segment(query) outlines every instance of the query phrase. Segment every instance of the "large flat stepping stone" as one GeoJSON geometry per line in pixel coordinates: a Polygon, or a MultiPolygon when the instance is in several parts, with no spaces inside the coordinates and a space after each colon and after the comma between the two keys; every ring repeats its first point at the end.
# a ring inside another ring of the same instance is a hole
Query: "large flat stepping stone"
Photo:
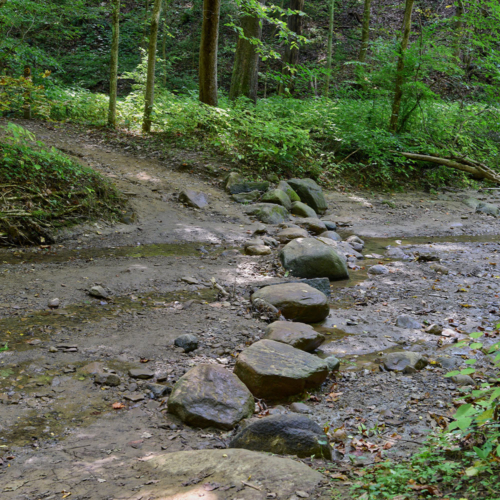
{"type": "Polygon", "coordinates": [[[331,280],[340,280],[349,278],[345,257],[339,253],[331,246],[320,240],[313,238],[297,238],[288,243],[280,252],[280,259],[282,264],[286,270],[290,271],[292,275],[303,278],[318,278],[325,277],[331,280]]]}
{"type": "Polygon", "coordinates": [[[306,389],[317,387],[323,383],[329,372],[326,362],[318,357],[295,348],[283,343],[264,339],[255,343],[240,353],[235,366],[234,372],[257,398],[281,399],[302,393],[306,389]]]}
{"type": "Polygon", "coordinates": [[[261,500],[267,497],[281,499],[295,498],[295,491],[304,491],[308,496],[321,491],[320,486],[324,478],[320,473],[297,461],[242,449],[225,449],[223,450],[205,450],[183,451],[154,456],[136,464],[137,474],[146,476],[149,484],[145,485],[136,493],[137,497],[176,500],[188,500],[202,498],[206,500],[232,500],[236,499],[253,500],[261,500]]]}
{"type": "Polygon", "coordinates": [[[230,448],[242,448],[255,451],[260,451],[283,455],[295,455],[299,457],[309,457],[313,455],[327,459],[331,459],[331,448],[326,435],[319,425],[304,415],[290,414],[270,416],[259,420],[249,425],[233,438],[229,445],[230,448]]]}
{"type": "Polygon", "coordinates": [[[322,321],[328,316],[330,311],[326,295],[314,288],[306,284],[298,283],[286,283],[264,287],[253,294],[251,298],[253,303],[257,299],[261,299],[266,302],[277,308],[286,319],[306,323],[314,323],[322,321]]]}
{"type": "Polygon", "coordinates": [[[289,219],[289,214],[285,207],[276,204],[270,203],[260,203],[253,205],[249,206],[245,211],[246,214],[253,216],[260,220],[262,222],[268,224],[280,224],[284,222],[289,219]]]}
{"type": "Polygon", "coordinates": [[[325,212],[327,208],[327,204],[322,192],[321,188],[314,180],[305,178],[307,179],[292,179],[287,182],[299,196],[301,200],[320,214],[325,212]]]}
{"type": "Polygon", "coordinates": [[[191,369],[177,381],[168,400],[168,412],[175,415],[188,424],[199,427],[215,427],[223,429],[231,429],[241,420],[252,415],[254,411],[254,398],[245,385],[233,373],[218,365],[203,364],[191,369]]]}
{"type": "Polygon", "coordinates": [[[290,345],[295,348],[308,352],[311,352],[318,348],[324,341],[325,337],[321,334],[315,331],[310,325],[302,323],[297,323],[282,321],[277,321],[267,326],[265,330],[265,334],[263,338],[280,342],[290,345]]]}

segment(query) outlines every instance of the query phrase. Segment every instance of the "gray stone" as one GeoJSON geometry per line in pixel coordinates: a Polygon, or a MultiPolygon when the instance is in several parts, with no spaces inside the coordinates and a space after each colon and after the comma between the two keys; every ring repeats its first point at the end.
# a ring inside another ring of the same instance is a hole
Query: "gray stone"
{"type": "Polygon", "coordinates": [[[443,368],[450,371],[454,369],[458,366],[459,362],[456,358],[448,356],[440,356],[436,358],[436,360],[437,364],[443,368]]]}
{"type": "Polygon", "coordinates": [[[189,206],[194,208],[201,209],[208,205],[208,197],[205,193],[201,192],[197,192],[189,189],[184,189],[179,195],[179,201],[189,206]]]}
{"type": "Polygon", "coordinates": [[[337,232],[333,231],[325,231],[319,235],[319,237],[333,240],[338,242],[342,241],[342,239],[340,235],[337,232]]]}
{"type": "Polygon", "coordinates": [[[187,424],[200,427],[215,427],[223,429],[232,429],[239,421],[252,415],[254,411],[254,399],[247,388],[237,376],[219,365],[201,364],[191,369],[177,381],[168,400],[168,412],[177,416],[187,424]]]}
{"type": "Polygon", "coordinates": [[[432,264],[430,267],[430,269],[434,270],[436,273],[440,273],[444,275],[448,275],[449,273],[449,269],[446,267],[442,265],[438,264],[432,264]]]}
{"type": "Polygon", "coordinates": [[[431,324],[430,326],[425,329],[426,332],[435,335],[439,335],[442,333],[443,329],[440,325],[435,324],[431,324]]]}
{"type": "Polygon", "coordinates": [[[499,207],[490,203],[481,202],[477,205],[476,210],[476,212],[478,212],[482,213],[496,217],[499,215],[499,207]]]}
{"type": "Polygon", "coordinates": [[[131,378],[142,379],[149,379],[154,377],[154,372],[151,371],[147,369],[139,368],[135,368],[137,369],[130,369],[128,373],[131,378]]]}
{"type": "Polygon", "coordinates": [[[459,374],[451,377],[450,378],[452,382],[458,386],[475,386],[476,384],[473,378],[468,375],[459,374]]]}
{"type": "Polygon", "coordinates": [[[115,374],[111,373],[103,373],[105,374],[100,374],[96,375],[95,379],[95,383],[102,385],[106,385],[111,387],[115,387],[120,385],[121,384],[121,380],[119,376],[115,374]]]}
{"type": "Polygon", "coordinates": [[[280,243],[285,244],[295,239],[300,238],[306,238],[309,236],[308,232],[304,229],[296,227],[298,228],[287,228],[279,232],[276,237],[280,243]]]}
{"type": "Polygon", "coordinates": [[[60,299],[58,298],[54,298],[50,300],[49,299],[48,306],[49,308],[54,309],[59,307],[60,303],[60,299]]]}
{"type": "Polygon", "coordinates": [[[363,248],[365,244],[365,243],[362,239],[355,235],[350,235],[346,240],[347,242],[351,244],[353,243],[361,245],[363,248]]]}
{"type": "Polygon", "coordinates": [[[360,260],[365,258],[362,254],[353,249],[350,244],[342,241],[335,241],[329,238],[324,238],[318,235],[317,239],[322,242],[334,249],[335,251],[346,259],[353,257],[360,260]]]}
{"type": "Polygon", "coordinates": [[[323,293],[329,298],[331,297],[330,279],[326,278],[313,278],[309,279],[304,279],[300,281],[300,282],[308,285],[323,293]]]}
{"type": "Polygon", "coordinates": [[[278,247],[280,243],[279,242],[279,241],[269,236],[263,236],[262,238],[265,244],[272,247],[278,247]]]}
{"type": "Polygon", "coordinates": [[[156,383],[147,383],[145,386],[147,390],[148,390],[153,394],[154,398],[161,398],[171,393],[172,389],[170,386],[168,386],[156,383]]]}
{"type": "Polygon", "coordinates": [[[279,205],[274,204],[270,204],[258,203],[260,204],[251,205],[246,209],[246,213],[255,217],[262,222],[269,224],[279,224],[284,222],[289,219],[289,214],[287,210],[283,207],[279,205]]]}
{"type": "Polygon", "coordinates": [[[413,373],[426,367],[428,362],[419,352],[402,351],[400,352],[394,352],[386,354],[383,359],[384,366],[387,370],[392,371],[408,373],[413,373]]]}
{"type": "Polygon", "coordinates": [[[198,337],[194,335],[190,334],[184,334],[174,339],[174,345],[183,349],[185,353],[187,353],[196,350],[198,347],[198,337]]]}
{"type": "Polygon", "coordinates": [[[329,371],[339,371],[340,367],[340,360],[334,356],[329,356],[326,358],[324,358],[324,360],[327,364],[329,371]]]}
{"type": "Polygon", "coordinates": [[[235,172],[231,172],[225,179],[224,184],[225,189],[229,192],[233,185],[244,183],[245,179],[244,178],[241,174],[235,172]]]}
{"type": "Polygon", "coordinates": [[[317,213],[310,207],[304,203],[299,201],[295,201],[297,202],[293,202],[291,209],[292,214],[302,217],[307,218],[318,218],[317,213]]]}
{"type": "Polygon", "coordinates": [[[328,245],[321,241],[313,238],[300,238],[292,241],[283,248],[280,253],[280,259],[282,264],[285,269],[290,271],[295,276],[305,278],[312,278],[325,277],[331,280],[335,280],[348,279],[349,276],[346,263],[345,258],[334,249],[328,245]]]}
{"type": "Polygon", "coordinates": [[[296,192],[304,203],[308,205],[318,213],[323,213],[326,211],[327,207],[326,201],[323,195],[322,190],[318,184],[313,179],[292,179],[287,182],[296,192]]]}
{"type": "Polygon", "coordinates": [[[463,202],[463,203],[474,210],[475,210],[480,203],[481,203],[478,199],[472,198],[467,198],[461,201],[463,202]]]}
{"type": "Polygon", "coordinates": [[[296,402],[290,405],[290,411],[294,413],[307,414],[308,414],[312,413],[311,408],[305,404],[296,402]]]}
{"type": "Polygon", "coordinates": [[[290,199],[287,194],[283,191],[279,189],[273,189],[266,192],[262,197],[261,201],[264,203],[268,203],[277,204],[282,206],[289,210],[292,208],[292,203],[290,199]]]}
{"type": "Polygon", "coordinates": [[[382,265],[377,265],[373,266],[368,269],[368,273],[376,275],[382,275],[389,274],[389,270],[386,266],[382,265]]]}
{"type": "Polygon", "coordinates": [[[280,181],[277,188],[285,192],[289,197],[292,202],[299,201],[301,201],[299,196],[293,189],[286,181],[280,181]]]}
{"type": "Polygon", "coordinates": [[[253,246],[264,245],[264,240],[261,238],[253,238],[248,240],[243,243],[243,247],[245,248],[249,246],[253,246]]]}
{"type": "Polygon", "coordinates": [[[106,299],[110,297],[110,294],[101,286],[94,286],[88,291],[89,295],[93,297],[98,298],[106,299]]]}
{"type": "Polygon", "coordinates": [[[298,218],[294,220],[295,224],[305,229],[311,233],[317,235],[322,233],[326,231],[326,226],[324,222],[317,218],[298,218]]]}
{"type": "Polygon", "coordinates": [[[142,461],[138,460],[134,467],[137,475],[147,478],[152,477],[158,478],[147,486],[147,498],[168,499],[194,499],[202,496],[207,500],[261,500],[267,496],[267,492],[273,492],[277,499],[289,500],[297,490],[321,493],[320,485],[324,479],[323,475],[303,463],[289,459],[243,449],[208,449],[172,452],[161,455],[156,453],[142,461]],[[238,494],[235,489],[243,489],[242,480],[259,488],[246,487],[238,494]],[[204,488],[203,483],[211,483],[214,487],[211,492],[204,488]],[[237,486],[228,490],[226,486],[237,486]],[[216,485],[225,485],[218,489],[216,485]]]}
{"type": "Polygon", "coordinates": [[[268,339],[288,344],[296,348],[307,352],[311,352],[318,348],[324,341],[326,337],[315,331],[309,324],[281,321],[277,321],[267,326],[264,332],[264,339],[268,339]]]}
{"type": "Polygon", "coordinates": [[[272,253],[272,249],[265,245],[250,245],[245,248],[245,254],[255,256],[268,255],[272,253]]]}
{"type": "Polygon", "coordinates": [[[326,435],[319,425],[304,415],[287,414],[270,416],[256,421],[248,426],[235,436],[228,446],[232,448],[242,448],[269,453],[295,455],[299,457],[307,457],[314,455],[318,458],[331,459],[331,449],[326,435]]]}
{"type": "Polygon", "coordinates": [[[335,231],[337,230],[337,226],[335,222],[328,220],[322,219],[322,221],[325,225],[327,230],[330,231],[335,231]]]}
{"type": "Polygon", "coordinates": [[[406,329],[420,329],[422,326],[420,322],[410,316],[406,315],[399,315],[396,321],[396,326],[406,329]]]}
{"type": "Polygon", "coordinates": [[[263,339],[255,343],[241,352],[237,359],[234,372],[257,398],[281,399],[301,393],[306,389],[317,387],[322,384],[328,375],[328,368],[326,363],[316,356],[294,348],[289,345],[271,340],[263,339]]]}
{"type": "Polygon", "coordinates": [[[245,193],[256,191],[264,192],[268,190],[270,184],[268,181],[252,182],[247,182],[235,183],[228,187],[229,192],[234,195],[234,194],[245,193]]]}
{"type": "Polygon", "coordinates": [[[248,193],[241,193],[232,195],[233,200],[239,203],[252,203],[256,201],[261,197],[261,193],[258,191],[252,191],[248,193]]]}
{"type": "Polygon", "coordinates": [[[330,311],[327,298],[323,293],[306,284],[294,283],[289,283],[265,287],[259,290],[252,295],[252,303],[258,299],[262,300],[278,309],[285,318],[290,320],[307,323],[314,323],[324,320],[328,315],[330,311]]]}
{"type": "Polygon", "coordinates": [[[187,276],[188,277],[183,277],[182,276],[181,281],[186,283],[190,285],[194,285],[199,284],[199,282],[196,278],[187,276]]]}
{"type": "Polygon", "coordinates": [[[400,248],[398,248],[388,247],[385,253],[387,257],[394,259],[401,259],[405,260],[411,258],[400,248]]]}

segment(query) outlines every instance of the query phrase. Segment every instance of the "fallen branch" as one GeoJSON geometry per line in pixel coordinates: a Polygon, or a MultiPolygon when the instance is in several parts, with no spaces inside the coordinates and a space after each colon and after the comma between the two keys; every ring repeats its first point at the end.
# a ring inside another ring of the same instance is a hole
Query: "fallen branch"
{"type": "Polygon", "coordinates": [[[500,184],[500,175],[485,165],[468,158],[444,158],[414,153],[392,151],[395,153],[400,154],[410,159],[418,161],[424,161],[442,165],[469,173],[481,178],[487,179],[500,184]]]}

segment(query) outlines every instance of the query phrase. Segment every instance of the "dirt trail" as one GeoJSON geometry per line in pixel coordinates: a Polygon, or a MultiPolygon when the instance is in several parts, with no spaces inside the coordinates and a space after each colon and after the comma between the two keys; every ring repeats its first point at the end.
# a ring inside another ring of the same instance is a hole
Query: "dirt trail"
{"type": "MultiPolygon", "coordinates": [[[[56,146],[111,178],[129,197],[137,219],[112,226],[99,222],[67,232],[50,248],[0,251],[0,345],[8,341],[9,349],[0,353],[0,489],[2,499],[63,499],[118,499],[140,499],[153,475],[137,474],[137,464],[147,457],[168,452],[225,447],[231,433],[189,428],[165,412],[165,398],[151,399],[146,381],[130,379],[129,368],[144,368],[155,372],[155,380],[171,385],[192,366],[208,360],[231,367],[238,352],[260,337],[266,323],[250,311],[249,295],[253,284],[276,279],[276,252],[270,257],[247,257],[236,250],[257,227],[217,184],[209,170],[196,176],[176,169],[173,165],[94,141],[75,128],[23,123],[45,143],[56,146]],[[210,198],[209,209],[197,211],[179,204],[175,196],[185,187],[206,192],[210,198]],[[196,333],[201,339],[200,348],[188,355],[173,347],[173,340],[182,333],[196,333]],[[116,387],[96,386],[92,374],[116,371],[122,382],[116,387]],[[110,299],[94,299],[86,293],[93,285],[101,285],[112,294],[110,299]],[[219,300],[210,283],[212,277],[232,294],[229,301],[219,300]],[[48,310],[48,299],[60,298],[60,308],[48,310]],[[124,409],[114,410],[111,404],[123,403],[124,409]]],[[[471,195],[493,201],[495,194],[453,192],[432,196],[414,192],[393,196],[327,193],[331,218],[339,223],[341,234],[354,233],[366,238],[368,259],[359,261],[348,282],[332,283],[332,313],[320,328],[328,337],[321,355],[335,354],[342,359],[341,373],[307,401],[314,421],[355,434],[357,441],[336,443],[336,463],[328,470],[346,472],[374,461],[385,446],[384,456],[400,458],[412,453],[441,416],[449,419],[453,411],[452,399],[459,389],[443,377],[447,369],[435,363],[411,377],[379,371],[380,352],[409,349],[418,351],[446,366],[459,366],[468,353],[453,346],[453,339],[395,327],[395,317],[404,314],[452,328],[459,335],[472,332],[479,326],[494,335],[500,318],[499,279],[500,221],[474,212],[459,200],[471,195]],[[448,275],[436,274],[429,262],[415,262],[415,252],[436,254],[450,271],[448,275]],[[366,268],[381,261],[391,272],[382,276],[367,275],[366,268]],[[388,245],[403,251],[388,260],[384,254],[388,245]]],[[[491,375],[487,358],[477,364],[485,378],[491,375]]],[[[314,494],[328,499],[328,487],[314,494]]],[[[200,156],[197,164],[210,163],[200,156]]],[[[316,459],[313,466],[325,465],[316,459]]]]}

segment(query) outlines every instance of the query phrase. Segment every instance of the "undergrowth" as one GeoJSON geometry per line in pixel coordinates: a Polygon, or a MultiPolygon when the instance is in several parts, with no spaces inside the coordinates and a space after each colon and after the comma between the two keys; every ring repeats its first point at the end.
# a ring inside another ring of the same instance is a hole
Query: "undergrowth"
{"type": "Polygon", "coordinates": [[[0,244],[21,244],[50,243],[53,238],[53,230],[58,227],[67,226],[94,218],[113,218],[119,215],[123,203],[113,185],[95,171],[81,166],[54,148],[49,148],[35,139],[31,133],[19,126],[10,123],[6,128],[8,137],[1,137],[6,142],[0,142],[0,244]]]}

